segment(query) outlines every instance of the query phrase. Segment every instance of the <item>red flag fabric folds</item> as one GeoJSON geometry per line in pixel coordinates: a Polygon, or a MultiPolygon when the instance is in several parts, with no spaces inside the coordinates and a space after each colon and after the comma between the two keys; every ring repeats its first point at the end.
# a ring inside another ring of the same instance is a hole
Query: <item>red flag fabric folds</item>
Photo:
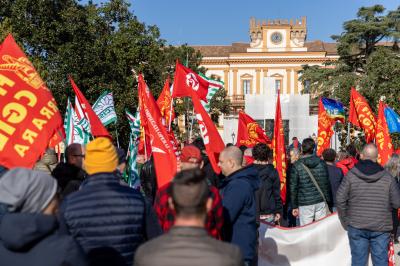
{"type": "Polygon", "coordinates": [[[378,161],[382,166],[386,164],[386,163],[390,158],[394,151],[391,138],[386,120],[384,110],[386,106],[381,100],[379,103],[378,113],[378,117],[376,129],[376,142],[375,140],[378,150],[378,161]]]}
{"type": "Polygon", "coordinates": [[[85,118],[89,121],[91,132],[91,134],[95,137],[107,137],[111,139],[112,139],[112,137],[104,126],[99,118],[93,110],[91,106],[85,97],[77,86],[72,78],[73,77],[69,77],[72,87],[82,108],[85,118]]]}
{"type": "Polygon", "coordinates": [[[167,128],[168,128],[171,123],[171,121],[175,119],[175,113],[173,109],[172,102],[172,98],[170,90],[170,81],[169,76],[168,78],[165,82],[163,90],[159,96],[157,100],[157,104],[160,110],[161,116],[165,119],[167,128]]]}
{"type": "Polygon", "coordinates": [[[320,156],[324,150],[330,147],[330,140],[333,134],[332,126],[335,122],[327,113],[321,98],[319,101],[318,126],[318,136],[317,151],[317,155],[320,156]]]}
{"type": "Polygon", "coordinates": [[[140,102],[141,122],[143,117],[146,121],[145,126],[146,135],[149,135],[151,146],[157,178],[158,186],[159,188],[170,182],[173,178],[177,170],[177,158],[176,156],[168,134],[166,129],[162,123],[162,118],[158,107],[141,74],[140,73],[138,88],[140,102]]]}
{"type": "Polygon", "coordinates": [[[31,63],[10,34],[6,38],[0,46],[0,153],[0,165],[7,168],[20,167],[24,167],[31,168],[49,145],[51,138],[56,135],[57,130],[62,132],[63,122],[56,103],[51,93],[31,63]]]}
{"type": "Polygon", "coordinates": [[[356,88],[351,88],[349,120],[350,123],[363,129],[365,133],[366,142],[369,143],[373,141],[375,137],[375,129],[376,119],[370,107],[364,97],[359,94],[355,89],[356,88]]]}
{"type": "Polygon", "coordinates": [[[225,147],[224,143],[216,127],[202,105],[196,93],[197,92],[192,91],[192,100],[195,112],[196,112],[196,118],[198,122],[201,134],[206,150],[208,156],[211,164],[215,173],[219,174],[221,171],[218,165],[220,151],[221,152],[225,147]]]}
{"type": "Polygon", "coordinates": [[[190,97],[192,94],[194,91],[200,99],[207,102],[206,95],[207,97],[208,89],[210,83],[196,73],[190,69],[182,65],[177,61],[176,62],[175,76],[174,78],[172,98],[181,97],[190,97]]]}
{"type": "Polygon", "coordinates": [[[248,115],[242,111],[239,112],[238,127],[238,133],[237,141],[236,145],[239,146],[244,145],[248,147],[252,147],[259,143],[264,143],[270,145],[271,141],[265,133],[265,132],[255,120],[248,115]]]}
{"type": "Polygon", "coordinates": [[[274,136],[272,141],[274,161],[274,165],[280,176],[280,181],[281,197],[283,204],[286,202],[286,172],[287,168],[286,159],[286,154],[284,138],[284,132],[282,116],[281,112],[280,97],[280,93],[278,93],[277,101],[276,106],[276,111],[274,125],[274,136]]]}

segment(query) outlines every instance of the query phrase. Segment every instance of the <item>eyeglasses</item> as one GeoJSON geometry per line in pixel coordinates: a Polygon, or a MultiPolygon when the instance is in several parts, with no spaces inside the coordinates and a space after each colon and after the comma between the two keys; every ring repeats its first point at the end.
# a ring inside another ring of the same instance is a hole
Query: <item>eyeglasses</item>
{"type": "Polygon", "coordinates": [[[80,157],[85,158],[85,154],[79,154],[77,155],[71,155],[75,157],[80,157]]]}

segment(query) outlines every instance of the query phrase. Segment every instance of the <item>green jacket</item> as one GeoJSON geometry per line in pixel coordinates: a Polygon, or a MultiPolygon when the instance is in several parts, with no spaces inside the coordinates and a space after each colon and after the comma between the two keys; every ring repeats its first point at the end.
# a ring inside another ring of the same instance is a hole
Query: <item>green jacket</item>
{"type": "Polygon", "coordinates": [[[290,184],[291,202],[293,208],[298,208],[299,206],[303,206],[316,204],[324,201],[321,195],[315,186],[307,172],[301,164],[302,163],[309,168],[311,172],[316,180],[326,199],[329,205],[331,206],[332,200],[330,184],[328,175],[328,171],[326,163],[315,155],[305,155],[295,162],[291,170],[290,175],[290,184]]]}

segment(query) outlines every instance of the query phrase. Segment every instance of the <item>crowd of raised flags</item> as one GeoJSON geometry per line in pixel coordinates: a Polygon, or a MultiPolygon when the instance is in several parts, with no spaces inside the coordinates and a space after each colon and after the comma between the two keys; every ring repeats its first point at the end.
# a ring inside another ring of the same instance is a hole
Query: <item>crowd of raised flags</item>
{"type": "MultiPolygon", "coordinates": [[[[51,93],[45,86],[31,64],[10,35],[5,40],[0,49],[0,86],[0,93],[3,97],[0,106],[3,110],[12,110],[9,104],[24,98],[28,99],[16,106],[20,108],[24,108],[29,111],[20,111],[20,117],[10,116],[0,121],[0,154],[0,164],[8,168],[18,166],[31,167],[49,144],[63,139],[66,145],[73,143],[86,144],[95,137],[101,136],[112,137],[105,127],[117,121],[112,92],[105,91],[92,106],[70,76],[69,79],[75,95],[73,104],[68,98],[65,116],[63,124],[51,93]],[[65,135],[61,132],[59,128],[64,128],[65,135]],[[29,129],[32,124],[37,130],[29,129]],[[12,127],[18,121],[19,127],[12,127]]],[[[178,144],[170,125],[175,119],[173,99],[177,97],[190,97],[193,103],[194,111],[211,165],[216,173],[220,172],[218,165],[218,156],[225,146],[222,139],[210,117],[210,101],[219,89],[223,88],[224,83],[194,72],[177,61],[173,84],[167,79],[162,92],[156,102],[142,75],[138,76],[138,87],[139,105],[135,114],[126,111],[126,116],[130,125],[131,131],[127,153],[127,171],[123,177],[132,186],[138,185],[138,175],[136,160],[138,154],[144,154],[146,159],[154,157],[159,187],[170,181],[176,172],[179,158],[178,153],[178,144]]],[[[379,149],[380,163],[384,164],[393,152],[390,133],[400,132],[400,116],[381,101],[379,105],[378,116],[374,116],[368,102],[352,87],[348,121],[364,131],[367,142],[375,141],[379,149]]],[[[272,142],[265,134],[264,130],[250,117],[243,112],[239,114],[238,145],[244,144],[249,147],[260,142],[270,145],[274,152],[274,164],[280,174],[282,195],[285,195],[286,171],[286,154],[279,93],[277,99],[274,132],[272,142]]],[[[330,146],[330,140],[333,134],[333,125],[336,121],[345,122],[345,113],[343,104],[333,99],[321,98],[319,103],[317,155],[330,146]]]]}

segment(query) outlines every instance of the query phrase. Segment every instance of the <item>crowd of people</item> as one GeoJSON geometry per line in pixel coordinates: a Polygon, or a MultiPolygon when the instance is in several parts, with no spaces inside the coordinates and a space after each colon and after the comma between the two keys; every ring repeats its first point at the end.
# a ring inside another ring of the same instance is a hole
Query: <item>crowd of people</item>
{"type": "Polygon", "coordinates": [[[177,175],[167,184],[158,188],[154,159],[150,158],[144,162],[140,161],[140,188],[130,188],[121,177],[125,167],[125,151],[114,146],[110,139],[99,137],[84,146],[75,143],[68,146],[64,154],[65,161],[60,163],[54,150],[48,149],[33,169],[16,168],[8,170],[2,168],[0,180],[0,265],[8,266],[29,265],[208,265],[257,265],[258,253],[258,227],[262,222],[290,227],[303,226],[324,218],[332,212],[338,212],[340,221],[348,233],[353,265],[365,265],[370,249],[374,265],[387,265],[389,240],[392,235],[396,242],[398,221],[397,210],[400,206],[400,192],[399,188],[400,158],[395,153],[384,167],[377,163],[378,153],[375,144],[368,144],[359,151],[352,145],[337,153],[332,149],[325,149],[321,158],[316,155],[316,144],[314,138],[306,138],[301,142],[295,137],[287,149],[288,157],[285,198],[281,194],[281,179],[273,164],[273,152],[267,144],[259,143],[251,148],[229,144],[219,155],[220,174],[215,173],[206,154],[202,139],[197,139],[182,148],[177,175]]]}

